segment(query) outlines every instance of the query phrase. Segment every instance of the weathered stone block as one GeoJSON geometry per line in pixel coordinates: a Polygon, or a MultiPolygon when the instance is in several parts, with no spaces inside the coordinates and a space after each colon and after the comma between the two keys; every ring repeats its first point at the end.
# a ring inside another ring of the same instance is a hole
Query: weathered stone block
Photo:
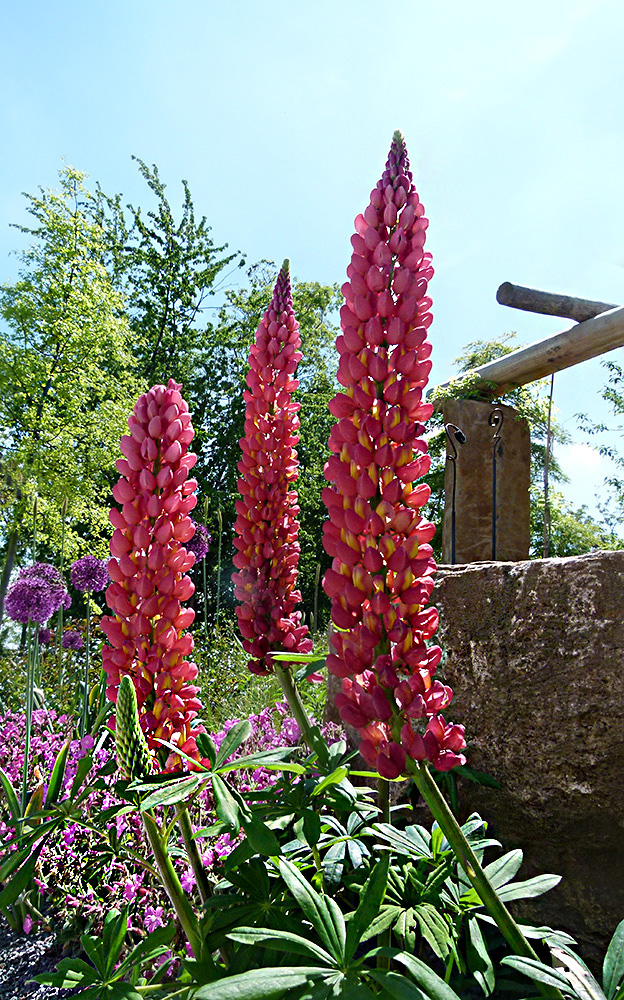
{"type": "Polygon", "coordinates": [[[442,673],[455,692],[447,719],[465,723],[469,745],[469,764],[498,778],[504,790],[497,791],[462,782],[461,802],[464,811],[478,810],[508,846],[520,846],[525,854],[524,877],[548,871],[563,875],[562,883],[531,907],[540,922],[569,930],[597,961],[624,911],[624,552],[599,552],[572,558],[440,567],[432,601],[441,612],[439,639],[447,654],[442,673]]]}

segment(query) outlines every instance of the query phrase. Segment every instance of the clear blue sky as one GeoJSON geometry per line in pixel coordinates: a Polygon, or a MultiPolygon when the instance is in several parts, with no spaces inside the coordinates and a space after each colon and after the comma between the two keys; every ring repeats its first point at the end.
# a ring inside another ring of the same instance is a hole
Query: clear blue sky
{"type": "MultiPolygon", "coordinates": [[[[0,162],[0,281],[15,278],[20,235],[8,224],[25,220],[22,192],[54,185],[63,158],[111,193],[121,191],[130,201],[145,203],[147,192],[130,155],[157,164],[175,203],[181,177],[188,179],[197,210],[209,218],[215,240],[245,251],[249,260],[290,257],[295,275],[308,280],[343,282],[355,214],[362,210],[383,166],[394,128],[403,129],[419,189],[431,221],[427,245],[434,255],[434,382],[450,377],[452,361],[468,341],[515,329],[525,343],[566,328],[566,321],[520,313],[497,305],[494,292],[503,280],[607,301],[624,302],[624,4],[619,0],[529,0],[523,3],[397,0],[391,5],[369,0],[231,0],[227,4],[204,0],[93,0],[89,2],[32,0],[21,5],[5,3],[0,36],[0,127],[4,154],[0,162]]],[[[580,409],[602,417],[597,392],[605,377],[597,361],[557,376],[555,398],[563,424],[581,441],[573,416],[580,409]]],[[[574,501],[590,503],[607,465],[579,447],[562,451],[574,501]]]]}

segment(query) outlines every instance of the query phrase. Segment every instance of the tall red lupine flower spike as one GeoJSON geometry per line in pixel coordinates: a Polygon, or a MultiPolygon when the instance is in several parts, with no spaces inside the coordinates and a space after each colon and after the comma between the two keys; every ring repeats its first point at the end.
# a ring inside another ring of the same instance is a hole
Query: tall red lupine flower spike
{"type": "Polygon", "coordinates": [[[237,482],[241,498],[236,504],[237,511],[234,564],[239,571],[233,577],[236,599],[241,602],[236,611],[245,649],[250,656],[249,669],[255,674],[265,674],[273,670],[267,652],[281,650],[294,653],[308,653],[313,647],[306,627],[301,624],[301,612],[294,609],[302,598],[296,587],[299,554],[297,493],[292,487],[298,476],[298,462],[295,449],[299,420],[297,415],[300,405],[291,399],[299,382],[293,377],[301,357],[299,327],[293,310],[288,259],[278,275],[271,303],[260,323],[250,353],[246,392],[245,437],[239,441],[243,454],[238,466],[241,477],[237,482]]]}
{"type": "MultiPolygon", "coordinates": [[[[113,616],[102,619],[101,626],[110,644],[103,647],[103,666],[108,678],[107,697],[116,704],[120,678],[128,674],[136,689],[140,724],[151,750],[162,751],[158,738],[173,743],[185,753],[199,760],[195,739],[201,729],[191,730],[191,724],[201,706],[196,685],[197,666],[187,659],[193,648],[193,638],[186,630],[194,621],[195,611],[181,607],[194,593],[194,586],[187,573],[196,559],[185,547],[195,531],[189,513],[196,505],[196,480],[187,478],[197,458],[187,450],[194,434],[188,407],[180,392],[181,386],[170,380],[167,387],[158,384],[140,397],[128,421],[130,433],[121,438],[121,450],[125,457],[115,463],[121,476],[112,491],[121,508],[113,507],[109,517],[115,529],[110,544],[111,556],[108,568],[112,582],[105,593],[113,616]]],[[[172,752],[165,767],[170,770],[179,767],[182,759],[172,752]]]]}
{"type": "Polygon", "coordinates": [[[322,583],[332,603],[332,620],[339,630],[332,637],[333,651],[326,660],[329,670],[343,679],[343,692],[336,699],[342,718],[362,732],[361,754],[385,777],[396,777],[405,772],[407,758],[431,761],[438,770],[447,770],[462,762],[463,727],[446,725],[439,713],[451,701],[452,691],[432,677],[442,655],[439,646],[429,645],[438,625],[437,610],[425,607],[432,591],[435,567],[430,542],[436,529],[419,512],[431,494],[427,484],[412,485],[430,469],[423,423],[434,409],[421,398],[431,369],[431,345],[426,336],[432,320],[427,285],[433,273],[430,254],[423,251],[428,222],[414,186],[403,135],[395,132],[383,176],[372,192],[368,208],[355,221],[352,258],[342,290],[347,303],[341,309],[338,380],[344,388],[329,404],[336,421],[328,441],[332,453],[324,472],[331,484],[322,493],[330,517],[325,526],[324,545],[333,562],[322,583]],[[422,735],[415,726],[421,720],[426,727],[422,735]]]}

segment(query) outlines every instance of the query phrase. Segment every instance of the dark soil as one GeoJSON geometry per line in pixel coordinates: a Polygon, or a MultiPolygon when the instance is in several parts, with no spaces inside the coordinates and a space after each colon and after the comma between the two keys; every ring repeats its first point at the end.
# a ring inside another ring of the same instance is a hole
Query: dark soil
{"type": "Polygon", "coordinates": [[[9,927],[4,918],[0,915],[0,997],[4,1000],[58,1000],[75,995],[76,990],[62,990],[31,981],[33,976],[54,971],[56,964],[62,956],[62,951],[52,934],[46,932],[34,933],[27,935],[14,933],[9,927]]]}

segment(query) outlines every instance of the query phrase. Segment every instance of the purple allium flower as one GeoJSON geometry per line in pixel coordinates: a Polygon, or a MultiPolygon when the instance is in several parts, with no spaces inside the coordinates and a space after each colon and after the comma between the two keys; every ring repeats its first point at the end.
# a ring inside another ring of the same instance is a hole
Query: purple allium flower
{"type": "Polygon", "coordinates": [[[82,649],[84,644],[82,636],[77,630],[69,630],[65,631],[62,637],[61,644],[64,649],[78,650],[82,649]]]}
{"type": "Polygon", "coordinates": [[[185,547],[189,552],[193,552],[197,563],[205,558],[209,551],[212,538],[205,525],[197,522],[191,519],[195,529],[195,533],[191,539],[185,543],[185,547]]]}
{"type": "Polygon", "coordinates": [[[33,565],[21,570],[15,582],[8,590],[5,606],[8,616],[13,620],[21,624],[27,624],[29,619],[42,625],[70,598],[61,574],[53,565],[42,563],[34,563],[33,565]]]}
{"type": "Polygon", "coordinates": [[[38,637],[38,641],[40,646],[45,646],[49,645],[52,641],[53,637],[53,631],[48,628],[43,628],[39,630],[38,637]]]}
{"type": "Polygon", "coordinates": [[[103,590],[107,587],[110,580],[106,561],[98,559],[91,555],[87,555],[77,560],[72,564],[70,573],[72,584],[78,591],[91,593],[103,590]]]}

